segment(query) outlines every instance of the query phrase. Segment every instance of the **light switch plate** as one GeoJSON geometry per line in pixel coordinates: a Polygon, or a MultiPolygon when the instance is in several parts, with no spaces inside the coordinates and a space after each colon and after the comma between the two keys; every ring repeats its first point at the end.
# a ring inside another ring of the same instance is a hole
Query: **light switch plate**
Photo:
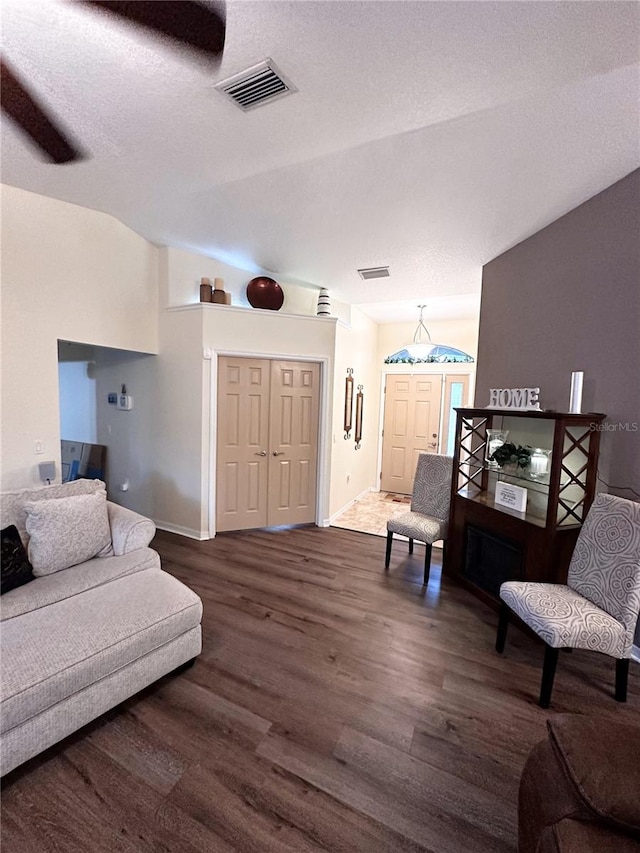
{"type": "Polygon", "coordinates": [[[129,395],[125,394],[119,394],[118,397],[117,407],[119,410],[130,411],[133,407],[133,397],[129,395]]]}

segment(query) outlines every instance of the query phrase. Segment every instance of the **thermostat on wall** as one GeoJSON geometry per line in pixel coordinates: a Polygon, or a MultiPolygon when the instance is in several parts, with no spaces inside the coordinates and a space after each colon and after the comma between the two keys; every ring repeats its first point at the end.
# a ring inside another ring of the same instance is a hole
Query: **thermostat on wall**
{"type": "Polygon", "coordinates": [[[133,407],[133,398],[131,395],[123,394],[118,395],[117,409],[121,410],[130,411],[133,407]]]}

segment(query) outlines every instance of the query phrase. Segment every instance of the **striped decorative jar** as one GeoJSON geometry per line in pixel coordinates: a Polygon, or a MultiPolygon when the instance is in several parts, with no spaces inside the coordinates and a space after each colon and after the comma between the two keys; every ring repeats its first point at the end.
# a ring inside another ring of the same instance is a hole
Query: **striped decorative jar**
{"type": "Polygon", "coordinates": [[[326,288],[322,288],[319,293],[317,305],[317,316],[330,316],[330,307],[331,309],[329,292],[326,288]]]}

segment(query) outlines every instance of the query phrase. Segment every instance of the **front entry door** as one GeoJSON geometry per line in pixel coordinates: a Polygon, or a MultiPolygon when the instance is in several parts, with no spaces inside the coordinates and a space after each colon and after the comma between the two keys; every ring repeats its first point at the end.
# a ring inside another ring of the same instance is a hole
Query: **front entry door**
{"type": "Polygon", "coordinates": [[[218,373],[218,411],[216,501],[216,525],[219,532],[277,525],[311,523],[316,519],[316,503],[320,366],[313,363],[227,357],[220,357],[218,373]]]}
{"type": "Polygon", "coordinates": [[[442,381],[442,375],[408,374],[388,374],[386,378],[383,435],[381,490],[411,495],[413,488],[413,482],[419,454],[423,452],[438,453],[442,381]]]}

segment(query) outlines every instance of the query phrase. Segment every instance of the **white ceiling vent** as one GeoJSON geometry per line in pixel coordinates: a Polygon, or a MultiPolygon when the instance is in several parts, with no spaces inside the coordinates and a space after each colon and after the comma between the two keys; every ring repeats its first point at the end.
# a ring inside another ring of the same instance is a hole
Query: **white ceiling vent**
{"type": "Polygon", "coordinates": [[[382,278],[390,276],[388,265],[382,267],[358,269],[358,273],[363,280],[382,278]]]}
{"type": "Polygon", "coordinates": [[[278,70],[272,59],[268,59],[216,84],[215,88],[230,99],[245,112],[252,109],[298,91],[296,87],[278,70]]]}

